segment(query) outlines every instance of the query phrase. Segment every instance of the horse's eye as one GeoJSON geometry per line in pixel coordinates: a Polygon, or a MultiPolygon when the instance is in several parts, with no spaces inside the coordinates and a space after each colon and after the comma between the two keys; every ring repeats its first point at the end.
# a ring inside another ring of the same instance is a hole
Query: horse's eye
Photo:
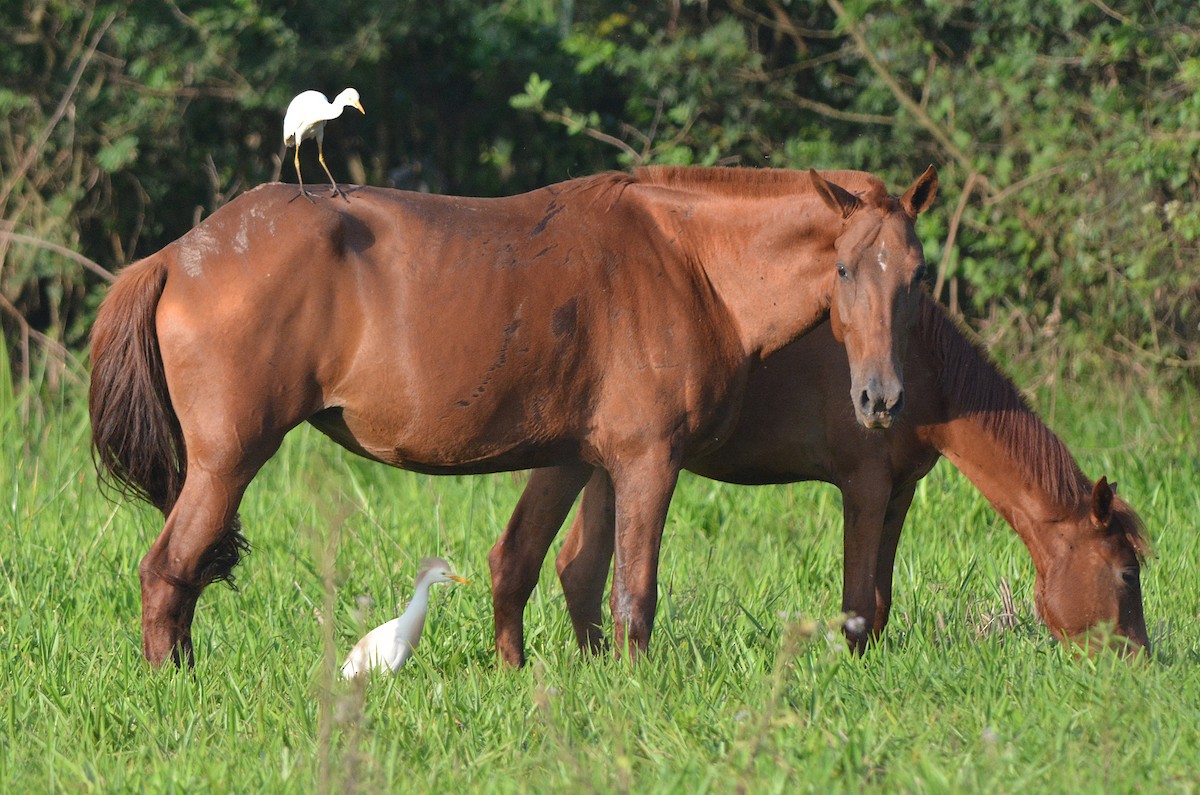
{"type": "Polygon", "coordinates": [[[1127,570],[1122,571],[1120,575],[1123,582],[1128,586],[1132,586],[1138,583],[1139,578],[1137,570],[1127,570]]]}
{"type": "Polygon", "coordinates": [[[917,284],[925,280],[928,271],[926,265],[923,264],[919,266],[914,275],[914,284],[917,284]]]}
{"type": "Polygon", "coordinates": [[[848,274],[847,270],[845,266],[842,262],[838,262],[836,268],[837,266],[837,272],[840,278],[844,279],[848,278],[848,274]]]}

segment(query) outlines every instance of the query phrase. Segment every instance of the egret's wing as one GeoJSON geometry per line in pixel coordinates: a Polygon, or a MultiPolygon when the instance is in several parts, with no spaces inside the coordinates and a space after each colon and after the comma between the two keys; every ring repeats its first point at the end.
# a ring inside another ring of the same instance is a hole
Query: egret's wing
{"type": "Polygon", "coordinates": [[[289,103],[284,120],[284,138],[287,145],[298,145],[302,139],[314,136],[327,121],[338,117],[343,109],[334,107],[320,91],[308,90],[299,94],[289,103]],[[287,143],[290,138],[294,143],[287,143]]]}
{"type": "Polygon", "coordinates": [[[347,657],[342,667],[343,678],[350,678],[375,668],[381,668],[385,665],[391,666],[389,661],[397,656],[396,629],[398,619],[394,619],[377,627],[369,632],[358,641],[347,657]]]}
{"type": "Polygon", "coordinates": [[[389,669],[393,672],[397,671],[405,664],[412,655],[414,648],[402,639],[398,639],[394,650],[395,652],[392,657],[385,661],[389,669]]]}

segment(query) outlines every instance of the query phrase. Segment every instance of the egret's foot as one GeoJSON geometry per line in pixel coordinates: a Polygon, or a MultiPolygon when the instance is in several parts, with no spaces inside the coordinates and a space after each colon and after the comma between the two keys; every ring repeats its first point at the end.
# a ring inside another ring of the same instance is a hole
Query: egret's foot
{"type": "Polygon", "coordinates": [[[348,195],[336,184],[332,184],[332,194],[331,198],[334,196],[340,196],[349,203],[348,195]]]}
{"type": "Polygon", "coordinates": [[[288,202],[293,201],[298,198],[303,197],[309,201],[309,203],[315,203],[314,195],[304,188],[300,188],[294,198],[288,202]]]}

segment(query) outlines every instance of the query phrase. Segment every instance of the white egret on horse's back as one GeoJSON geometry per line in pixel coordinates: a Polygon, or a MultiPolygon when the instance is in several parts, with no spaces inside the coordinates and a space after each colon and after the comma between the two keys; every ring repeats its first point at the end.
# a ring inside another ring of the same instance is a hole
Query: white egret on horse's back
{"type": "Polygon", "coordinates": [[[427,558],[421,561],[421,567],[416,579],[414,595],[409,605],[400,616],[379,626],[360,639],[347,657],[341,668],[342,678],[351,679],[373,669],[394,672],[405,664],[417,646],[423,629],[428,606],[429,590],[433,584],[451,582],[470,584],[469,580],[453,573],[448,563],[440,558],[427,558]]]}
{"type": "Polygon", "coordinates": [[[309,138],[315,138],[318,148],[318,158],[331,182],[334,193],[345,196],[330,173],[323,156],[323,135],[326,122],[339,117],[345,107],[354,107],[365,115],[357,90],[353,88],[346,88],[330,103],[322,92],[311,90],[302,92],[290,102],[285,115],[283,132],[285,146],[295,146],[295,168],[300,184],[300,194],[311,200],[311,195],[304,189],[299,160],[299,148],[302,141],[309,138]]]}

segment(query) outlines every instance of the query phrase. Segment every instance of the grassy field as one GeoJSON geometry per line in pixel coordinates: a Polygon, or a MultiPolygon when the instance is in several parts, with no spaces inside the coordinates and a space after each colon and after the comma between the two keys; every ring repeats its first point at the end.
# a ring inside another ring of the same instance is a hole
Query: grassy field
{"type": "Polygon", "coordinates": [[[355,460],[309,429],[296,432],[251,488],[241,512],[253,552],[238,570],[240,590],[209,588],[197,610],[195,671],[149,671],[140,657],[138,563],[160,523],[145,505],[115,505],[98,493],[87,447],[87,421],[77,394],[28,411],[0,387],[0,791],[308,792],[312,791],[585,792],[998,791],[1143,792],[1200,791],[1200,580],[1197,397],[1118,389],[1097,396],[1059,381],[1038,391],[1036,402],[1091,475],[1109,474],[1146,520],[1158,554],[1143,572],[1153,659],[1131,665],[1108,656],[1080,660],[1052,640],[1032,616],[1032,566],[1021,543],[964,478],[943,461],[918,490],[897,564],[897,605],[884,642],[862,659],[844,653],[836,630],[840,587],[840,496],[823,484],[743,489],[685,476],[677,492],[666,532],[660,606],[652,651],[639,665],[578,655],[549,559],[526,617],[532,664],[515,673],[494,662],[486,554],[516,501],[525,475],[432,479],[355,460]],[[419,654],[400,675],[357,687],[333,682],[331,660],[408,598],[418,557],[445,554],[475,585],[438,589],[419,654]],[[1018,613],[1014,627],[998,621],[1010,586],[1018,613]],[[360,612],[360,594],[375,601],[360,612]]]}

